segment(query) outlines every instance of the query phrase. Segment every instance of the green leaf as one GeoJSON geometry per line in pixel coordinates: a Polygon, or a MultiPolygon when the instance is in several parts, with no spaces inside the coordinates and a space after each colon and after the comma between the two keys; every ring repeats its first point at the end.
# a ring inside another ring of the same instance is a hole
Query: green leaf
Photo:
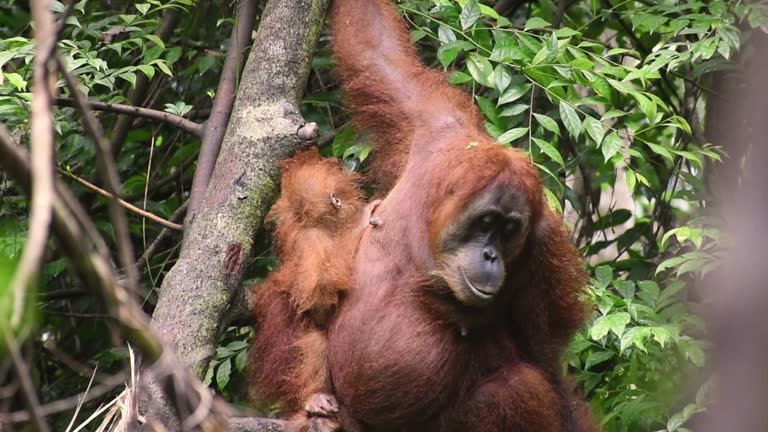
{"type": "Polygon", "coordinates": [[[531,17],[526,23],[524,29],[527,30],[532,30],[536,29],[545,28],[550,26],[552,24],[543,19],[538,17],[531,17]]]}
{"type": "Polygon", "coordinates": [[[487,58],[474,53],[469,56],[467,63],[467,67],[470,73],[476,82],[487,87],[494,88],[493,77],[493,67],[487,58]]]}
{"type": "Polygon", "coordinates": [[[631,94],[635,99],[638,103],[638,105],[641,110],[646,116],[651,123],[653,123],[656,117],[657,107],[655,103],[650,99],[642,94],[638,92],[632,92],[631,94]]]}
{"type": "Polygon", "coordinates": [[[598,76],[590,83],[595,93],[609,101],[611,100],[612,96],[612,91],[610,83],[604,78],[598,76]]]}
{"type": "Polygon", "coordinates": [[[613,284],[617,291],[621,294],[623,298],[629,300],[634,298],[635,290],[635,284],[633,281],[617,280],[613,284]]]}
{"type": "Polygon", "coordinates": [[[533,113],[533,115],[541,126],[557,135],[560,135],[560,131],[557,122],[550,117],[543,114],[533,113]]]}
{"type": "Polygon", "coordinates": [[[558,150],[550,143],[541,139],[533,138],[533,140],[542,152],[546,154],[549,158],[557,163],[562,167],[565,168],[565,164],[563,159],[558,150]]]}
{"type": "Polygon", "coordinates": [[[438,36],[440,41],[444,44],[450,44],[457,41],[456,35],[454,34],[453,30],[446,26],[441,24],[438,28],[438,36]]]}
{"type": "Polygon", "coordinates": [[[559,214],[563,213],[562,205],[559,199],[550,189],[545,187],[544,190],[544,195],[548,205],[550,209],[559,214]]]}
{"type": "Polygon", "coordinates": [[[152,64],[156,64],[161,71],[167,75],[173,77],[173,74],[171,70],[165,62],[166,61],[160,60],[156,60],[152,62],[152,64]]]}
{"type": "Polygon", "coordinates": [[[27,86],[27,81],[24,80],[20,74],[13,72],[15,73],[7,73],[3,75],[7,78],[8,82],[15,87],[18,91],[22,91],[26,90],[27,86]]]}
{"type": "Polygon", "coordinates": [[[647,352],[644,342],[650,333],[650,329],[646,327],[633,327],[628,330],[624,333],[620,339],[620,350],[622,353],[628,348],[634,345],[638,347],[641,351],[647,352]]]}
{"type": "Polygon", "coordinates": [[[674,162],[674,157],[672,153],[666,148],[660,145],[651,143],[649,142],[644,143],[655,153],[659,154],[670,162],[674,162]]]}
{"type": "Polygon", "coordinates": [[[450,43],[448,44],[444,44],[439,47],[437,51],[437,57],[441,65],[446,68],[454,61],[460,52],[460,48],[456,44],[450,43]]]}
{"type": "Polygon", "coordinates": [[[609,325],[605,319],[605,316],[601,316],[595,320],[590,329],[590,337],[594,340],[598,341],[604,337],[609,333],[610,329],[609,325]]]}
{"type": "Polygon", "coordinates": [[[595,278],[601,288],[606,288],[611,282],[613,278],[613,270],[610,266],[606,265],[602,265],[595,268],[594,272],[595,278]]]}
{"type": "Polygon", "coordinates": [[[541,47],[541,48],[534,57],[530,64],[532,66],[538,65],[546,60],[550,57],[550,51],[549,49],[546,45],[541,47]]]}
{"type": "Polygon", "coordinates": [[[476,0],[469,0],[462,9],[460,16],[460,20],[463,30],[466,30],[473,26],[480,16],[481,12],[476,0]]]}
{"type": "Polygon", "coordinates": [[[612,132],[603,140],[601,145],[600,145],[602,153],[604,157],[604,161],[607,162],[616,154],[620,151],[623,142],[616,132],[612,132]]]}
{"type": "Polygon", "coordinates": [[[520,84],[508,88],[499,98],[497,105],[500,105],[515,101],[529,92],[531,88],[531,84],[520,84]]]}
{"type": "Polygon", "coordinates": [[[499,116],[498,108],[489,98],[482,96],[476,96],[476,99],[481,110],[489,121],[495,126],[501,124],[499,116]]]}
{"type": "Polygon", "coordinates": [[[497,141],[502,144],[507,144],[512,142],[527,134],[529,129],[528,127],[517,128],[511,129],[505,132],[500,136],[498,137],[497,141]]]}
{"type": "Polygon", "coordinates": [[[143,73],[151,80],[154,76],[155,70],[152,66],[146,65],[140,65],[136,67],[143,73]]]}
{"type": "Polygon", "coordinates": [[[602,122],[588,115],[585,118],[583,125],[587,133],[595,142],[599,146],[602,141],[604,137],[605,132],[603,127],[602,122]]]}
{"type": "Polygon", "coordinates": [[[604,362],[612,358],[615,354],[609,351],[598,351],[589,355],[585,361],[584,369],[586,370],[593,366],[604,362]]]}
{"type": "Polygon", "coordinates": [[[338,158],[343,156],[347,150],[354,145],[357,139],[357,133],[355,129],[349,125],[345,125],[339,130],[335,136],[331,147],[333,156],[338,158]]]}
{"type": "Polygon", "coordinates": [[[218,363],[214,361],[211,361],[205,375],[203,379],[203,383],[207,386],[211,385],[216,365],[217,367],[218,363]]]}
{"type": "Polygon", "coordinates": [[[139,3],[141,4],[136,4],[135,6],[138,11],[141,12],[141,15],[146,15],[149,10],[151,6],[149,3],[139,3]]]}
{"type": "Polygon", "coordinates": [[[230,380],[231,376],[231,360],[226,360],[221,363],[217,369],[216,374],[216,379],[217,387],[221,390],[225,389],[230,380]]]}
{"type": "Polygon", "coordinates": [[[635,189],[637,180],[636,179],[635,172],[630,169],[627,169],[626,174],[626,182],[629,194],[633,196],[635,189]]]}
{"type": "Polygon", "coordinates": [[[133,72],[124,72],[120,74],[117,76],[127,81],[131,84],[131,87],[135,87],[136,83],[136,74],[133,72]]]}
{"type": "Polygon", "coordinates": [[[625,312],[617,312],[604,317],[611,332],[617,335],[616,336],[620,338],[624,332],[626,325],[632,320],[629,314],[625,312]]]}
{"type": "Polygon", "coordinates": [[[643,281],[637,282],[637,286],[639,289],[638,297],[646,302],[647,305],[651,306],[655,306],[659,295],[660,290],[658,285],[655,281],[647,280],[643,281]]]}
{"type": "Polygon", "coordinates": [[[561,118],[566,128],[571,136],[575,138],[578,138],[581,132],[581,122],[575,110],[565,101],[560,101],[559,109],[561,118]]]}
{"type": "Polygon", "coordinates": [[[654,339],[663,347],[665,346],[666,342],[670,340],[671,336],[670,332],[666,329],[662,327],[651,327],[651,333],[654,339]]]}
{"type": "Polygon", "coordinates": [[[584,58],[581,58],[573,60],[569,63],[575,68],[580,69],[592,70],[594,68],[595,64],[591,60],[584,58]]]}
{"type": "Polygon", "coordinates": [[[499,93],[503,93],[505,89],[509,86],[512,80],[512,75],[508,67],[500,63],[496,67],[493,75],[496,88],[499,92],[499,93]]]}
{"type": "Polygon", "coordinates": [[[148,34],[143,37],[153,42],[156,46],[161,47],[159,48],[163,50],[165,49],[165,45],[163,41],[157,36],[152,34],[148,34]]]}
{"type": "Polygon", "coordinates": [[[422,39],[426,36],[427,36],[427,32],[423,30],[419,29],[412,29],[410,33],[410,38],[411,42],[416,42],[422,39]]]}
{"type": "Polygon", "coordinates": [[[463,72],[456,71],[449,75],[449,83],[456,85],[464,84],[472,80],[471,76],[463,72]]]}
{"type": "Polygon", "coordinates": [[[526,111],[530,107],[526,104],[516,104],[506,108],[501,112],[500,116],[504,117],[508,117],[518,115],[526,111]]]}
{"type": "Polygon", "coordinates": [[[242,350],[244,351],[239,352],[237,356],[235,358],[235,365],[238,372],[242,373],[244,370],[247,364],[248,355],[248,351],[246,350],[242,350]]]}

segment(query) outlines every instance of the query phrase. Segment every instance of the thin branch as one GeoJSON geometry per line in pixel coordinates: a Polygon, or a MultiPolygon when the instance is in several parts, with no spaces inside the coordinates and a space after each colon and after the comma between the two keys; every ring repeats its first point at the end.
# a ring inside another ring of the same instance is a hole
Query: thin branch
{"type": "MultiPolygon", "coordinates": [[[[117,197],[117,202],[126,209],[144,218],[155,222],[167,228],[178,231],[183,231],[183,226],[179,224],[169,221],[135,206],[117,197]]],[[[87,188],[107,198],[113,199],[114,195],[83,179],[67,171],[59,169],[59,172],[66,175],[87,188]]]]}
{"type": "MultiPolygon", "coordinates": [[[[172,232],[171,229],[164,228],[147,248],[136,263],[136,267],[140,272],[148,262],[155,254],[161,245],[170,237],[172,232]]],[[[171,216],[169,220],[173,223],[182,219],[185,214],[190,200],[186,200],[171,216]]]]}
{"type": "Polygon", "coordinates": [[[234,103],[238,79],[246,59],[247,49],[250,41],[256,13],[256,0],[243,0],[238,2],[236,13],[237,18],[230,37],[230,46],[226,56],[210,117],[207,122],[199,154],[190,194],[190,202],[185,221],[188,225],[193,219],[199,208],[213,172],[229,121],[234,103]]]}
{"type": "Polygon", "coordinates": [[[33,76],[34,84],[31,109],[32,190],[29,232],[19,265],[11,283],[14,301],[14,305],[10,323],[12,328],[18,328],[21,323],[28,286],[39,271],[45,250],[52,217],[52,204],[54,191],[54,126],[51,111],[53,97],[52,93],[55,86],[55,65],[50,60],[56,43],[55,23],[46,1],[38,0],[31,3],[32,15],[35,24],[36,54],[33,64],[33,76]]]}
{"type": "Polygon", "coordinates": [[[3,338],[7,348],[10,353],[13,367],[20,384],[25,401],[29,410],[31,419],[39,432],[47,432],[49,429],[44,419],[31,376],[30,371],[25,361],[21,355],[18,345],[13,336],[8,329],[3,329],[3,338]]]}
{"type": "Polygon", "coordinates": [[[82,115],[83,123],[86,131],[95,144],[97,168],[101,175],[108,192],[112,195],[109,207],[111,219],[115,230],[118,246],[118,255],[126,277],[129,289],[134,292],[138,292],[138,272],[134,265],[134,256],[127,219],[122,207],[118,201],[120,187],[120,183],[110,144],[106,138],[100,125],[93,113],[88,107],[86,99],[79,88],[77,80],[67,68],[61,56],[56,56],[59,68],[70,90],[75,106],[82,115]]]}
{"type": "MultiPolygon", "coordinates": [[[[125,104],[110,103],[88,100],[87,105],[93,110],[123,114],[164,122],[196,136],[203,136],[204,127],[203,124],[198,123],[177,115],[162,111],[134,106],[125,104]]],[[[70,107],[74,105],[73,101],[69,99],[58,99],[55,105],[66,107],[70,107]]]]}

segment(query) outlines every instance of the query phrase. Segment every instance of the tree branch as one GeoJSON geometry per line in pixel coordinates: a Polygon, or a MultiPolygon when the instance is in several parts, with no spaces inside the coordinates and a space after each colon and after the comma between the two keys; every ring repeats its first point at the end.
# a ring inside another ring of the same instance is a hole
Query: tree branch
{"type": "MultiPolygon", "coordinates": [[[[117,197],[117,202],[126,209],[142,217],[155,222],[167,228],[178,231],[183,231],[183,226],[179,224],[164,219],[154,214],[141,209],[117,197]]],[[[63,170],[59,170],[59,172],[68,176],[85,187],[107,198],[114,199],[114,195],[73,174],[63,170]]]]}
{"type": "Polygon", "coordinates": [[[240,0],[236,12],[236,21],[233,27],[230,39],[230,46],[225,59],[220,80],[213,103],[211,114],[207,122],[198,158],[190,194],[189,205],[185,222],[190,224],[198,210],[208,186],[221,146],[234,103],[238,78],[245,62],[247,50],[251,38],[256,11],[256,0],[240,0]]]}
{"type": "Polygon", "coordinates": [[[24,398],[30,413],[30,418],[40,432],[47,432],[49,429],[41,412],[41,408],[37,397],[29,368],[22,357],[17,342],[7,328],[2,330],[3,334],[3,340],[11,356],[12,365],[19,380],[24,398]]]}
{"type": "MultiPolygon", "coordinates": [[[[171,236],[172,232],[171,228],[164,228],[146,249],[136,263],[137,268],[141,271],[148,262],[155,254],[160,246],[171,236]]],[[[189,200],[187,200],[171,215],[170,222],[175,223],[183,218],[188,206],[189,200]]]]}
{"type": "Polygon", "coordinates": [[[97,168],[103,179],[105,186],[112,197],[109,203],[110,217],[115,230],[118,246],[118,255],[126,277],[129,289],[134,293],[138,292],[138,272],[134,265],[134,256],[127,219],[122,207],[118,201],[121,186],[111,147],[93,113],[88,107],[87,100],[80,90],[77,80],[67,68],[61,56],[56,56],[60,71],[63,76],[72,96],[76,109],[80,112],[83,119],[84,128],[95,144],[97,168]]]}
{"type": "Polygon", "coordinates": [[[26,290],[39,271],[45,250],[52,216],[52,208],[54,176],[54,124],[50,114],[55,86],[56,70],[51,58],[56,42],[56,29],[53,17],[46,1],[35,0],[31,4],[32,15],[35,23],[36,53],[33,63],[33,76],[34,84],[31,108],[31,144],[33,161],[32,170],[32,194],[28,237],[18,267],[11,282],[14,304],[10,324],[13,329],[19,328],[25,308],[26,290]]]}
{"type": "MultiPolygon", "coordinates": [[[[203,132],[204,128],[203,124],[197,123],[183,117],[162,111],[123,104],[110,103],[88,100],[87,105],[90,109],[100,111],[110,112],[130,115],[136,117],[140,117],[163,122],[197,136],[203,136],[203,132]]],[[[74,102],[69,99],[58,99],[55,105],[66,107],[74,106],[74,102]]]]}

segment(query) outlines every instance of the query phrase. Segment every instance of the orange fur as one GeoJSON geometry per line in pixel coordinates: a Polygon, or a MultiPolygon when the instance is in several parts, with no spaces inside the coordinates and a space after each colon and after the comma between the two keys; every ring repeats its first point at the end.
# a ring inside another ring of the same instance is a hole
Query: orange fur
{"type": "Polygon", "coordinates": [[[256,287],[254,311],[259,329],[252,350],[251,365],[254,393],[257,398],[281,402],[286,410],[294,412],[292,424],[296,430],[321,430],[339,422],[331,418],[315,419],[304,410],[302,405],[318,392],[331,393],[327,369],[327,345],[325,328],[341,297],[350,287],[351,262],[362,227],[368,222],[361,216],[365,202],[358,188],[360,175],[343,171],[337,159],[322,159],[316,149],[309,149],[282,163],[282,178],[281,195],[266,218],[278,223],[274,233],[281,266],[256,287]]]}
{"type": "Polygon", "coordinates": [[[341,404],[345,429],[449,432],[466,430],[526,432],[531,431],[582,432],[594,430],[588,416],[577,405],[561,374],[559,358],[576,329],[582,324],[586,310],[578,295],[587,282],[581,260],[557,215],[547,208],[537,170],[522,151],[500,147],[485,131],[483,116],[467,93],[448,84],[444,73],[423,67],[412,44],[406,27],[389,0],[334,0],[332,14],[334,40],[333,47],[348,106],[358,127],[371,132],[376,142],[369,174],[383,198],[376,215],[384,222],[379,229],[364,232],[353,265],[353,287],[333,319],[328,336],[328,359],[335,392],[341,404]],[[505,258],[505,283],[494,303],[478,310],[459,303],[444,288],[446,276],[439,278],[441,233],[457,221],[473,198],[498,185],[525,198],[530,217],[519,253],[505,258]]]}

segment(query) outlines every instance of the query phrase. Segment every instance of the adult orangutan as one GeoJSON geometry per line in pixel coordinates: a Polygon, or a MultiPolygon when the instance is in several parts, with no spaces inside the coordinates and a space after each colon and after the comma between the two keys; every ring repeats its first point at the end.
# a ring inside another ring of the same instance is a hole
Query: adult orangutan
{"type": "MultiPolygon", "coordinates": [[[[363,212],[349,230],[356,248],[338,247],[338,257],[346,257],[351,274],[326,332],[315,334],[321,348],[298,355],[305,319],[291,307],[291,287],[301,280],[288,272],[279,284],[289,288],[282,298],[274,296],[256,311],[262,328],[255,346],[256,354],[269,359],[258,364],[257,390],[265,381],[268,389],[283,388],[272,394],[295,412],[311,392],[292,370],[321,370],[327,363],[329,374],[322,390],[326,410],[304,409],[300,428],[324,432],[342,428],[349,431],[485,431],[578,432],[594,430],[584,404],[572,396],[561,375],[559,357],[575,330],[581,325],[586,310],[578,295],[586,280],[580,259],[558,217],[546,207],[537,170],[519,151],[503,148],[485,133],[482,115],[465,93],[448,85],[443,74],[423,67],[409,41],[407,29],[388,0],[333,0],[334,50],[349,106],[359,127],[372,132],[378,146],[369,173],[383,201],[363,212]],[[364,223],[374,210],[376,224],[364,223]]],[[[316,272],[323,273],[320,259],[308,254],[316,272]]]]}
{"type": "Polygon", "coordinates": [[[386,193],[374,214],[379,223],[364,230],[353,264],[352,287],[332,321],[328,336],[330,374],[344,429],[372,431],[593,431],[585,405],[571,395],[560,373],[559,357],[587,311],[578,295],[587,280],[579,256],[557,216],[546,206],[537,170],[519,150],[503,148],[484,132],[483,117],[466,93],[449,85],[442,73],[425,68],[419,60],[404,24],[388,0],[334,0],[332,12],[335,54],[348,103],[358,127],[372,132],[378,146],[369,175],[386,193]]]}

